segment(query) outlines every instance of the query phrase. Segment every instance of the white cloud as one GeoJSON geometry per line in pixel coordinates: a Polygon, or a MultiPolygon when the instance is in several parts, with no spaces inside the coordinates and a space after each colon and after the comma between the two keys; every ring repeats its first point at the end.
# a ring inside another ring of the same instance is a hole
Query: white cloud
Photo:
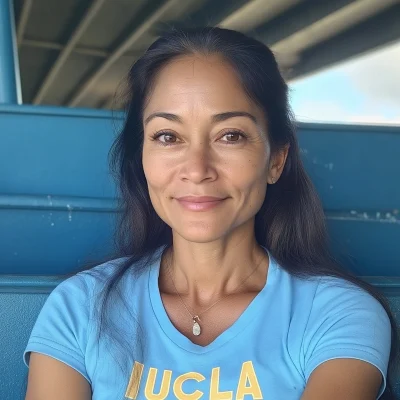
{"type": "Polygon", "coordinates": [[[339,114],[342,118],[345,117],[346,111],[340,104],[330,101],[326,101],[322,102],[318,101],[314,101],[310,99],[302,102],[294,109],[297,120],[306,121],[312,122],[317,121],[337,122],[339,114]]]}
{"type": "Polygon", "coordinates": [[[348,75],[358,90],[374,103],[378,101],[398,106],[400,115],[400,43],[396,44],[363,57],[347,64],[342,67],[342,71],[348,75]]]}
{"type": "Polygon", "coordinates": [[[304,79],[295,82],[292,86],[292,103],[297,119],[301,121],[358,123],[371,124],[391,124],[400,125],[400,43],[388,47],[304,79]]]}
{"type": "Polygon", "coordinates": [[[381,124],[400,125],[400,114],[396,117],[392,117],[381,113],[372,106],[365,107],[362,114],[354,113],[348,108],[338,102],[326,101],[315,101],[310,100],[301,103],[294,109],[297,121],[309,122],[342,123],[381,124]]]}

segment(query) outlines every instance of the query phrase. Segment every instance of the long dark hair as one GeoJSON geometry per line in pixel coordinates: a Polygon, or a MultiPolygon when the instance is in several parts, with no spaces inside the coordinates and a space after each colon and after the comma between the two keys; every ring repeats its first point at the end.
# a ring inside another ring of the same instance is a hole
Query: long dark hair
{"type": "Polygon", "coordinates": [[[300,277],[325,276],[339,277],[354,284],[368,292],[382,304],[390,318],[392,326],[392,345],[388,377],[388,384],[382,399],[394,399],[390,379],[396,356],[397,332],[394,319],[385,298],[373,287],[340,267],[330,253],[323,209],[314,187],[304,169],[300,156],[295,131],[294,119],[290,110],[288,99],[288,88],[280,73],[273,53],[262,43],[239,32],[217,28],[201,28],[189,30],[175,30],[157,39],[140,59],[136,61],[129,72],[125,122],[111,149],[109,162],[119,184],[120,196],[120,220],[115,242],[118,247],[118,257],[127,257],[105,282],[101,300],[98,304],[100,330],[105,328],[111,336],[115,336],[116,328],[110,330],[109,319],[111,299],[118,291],[118,283],[135,264],[135,273],[146,268],[157,250],[169,248],[172,244],[172,230],[155,212],[150,199],[142,164],[143,126],[143,109],[156,75],[160,69],[176,57],[194,54],[217,54],[223,57],[236,71],[248,96],[263,109],[267,117],[270,144],[273,152],[289,144],[288,158],[281,177],[278,182],[270,187],[261,208],[255,218],[255,235],[259,244],[266,247],[281,266],[289,273],[300,277]]]}

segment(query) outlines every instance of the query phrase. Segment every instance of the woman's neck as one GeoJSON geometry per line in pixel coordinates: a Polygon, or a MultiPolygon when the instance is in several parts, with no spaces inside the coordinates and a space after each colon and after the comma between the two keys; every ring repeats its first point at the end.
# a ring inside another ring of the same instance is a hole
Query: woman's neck
{"type": "Polygon", "coordinates": [[[229,294],[250,290],[258,291],[264,286],[268,267],[268,254],[258,245],[255,238],[249,238],[237,240],[231,240],[207,243],[199,243],[187,242],[181,237],[174,241],[174,245],[165,253],[161,263],[160,280],[160,291],[176,295],[176,291],[191,303],[202,306],[229,294]]]}

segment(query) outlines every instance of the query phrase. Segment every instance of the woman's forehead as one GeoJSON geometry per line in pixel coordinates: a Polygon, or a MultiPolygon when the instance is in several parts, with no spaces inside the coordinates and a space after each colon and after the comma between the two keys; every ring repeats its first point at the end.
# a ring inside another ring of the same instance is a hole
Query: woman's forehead
{"type": "Polygon", "coordinates": [[[154,112],[170,110],[180,110],[184,112],[196,110],[200,112],[211,112],[239,110],[255,112],[255,104],[246,93],[238,76],[232,67],[219,56],[205,56],[195,55],[178,58],[172,61],[160,70],[155,79],[145,110],[145,115],[154,112]]]}

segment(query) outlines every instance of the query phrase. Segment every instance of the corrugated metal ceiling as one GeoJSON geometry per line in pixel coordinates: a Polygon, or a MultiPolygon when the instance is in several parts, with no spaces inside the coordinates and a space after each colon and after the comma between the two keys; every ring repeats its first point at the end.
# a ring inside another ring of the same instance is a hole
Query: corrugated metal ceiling
{"type": "Polygon", "coordinates": [[[221,0],[43,0],[15,0],[15,10],[22,86],[24,103],[110,108],[116,91],[132,63],[151,43],[160,31],[171,26],[193,26],[216,25],[243,31],[262,40],[275,51],[283,71],[289,79],[308,74],[333,63],[343,60],[400,38],[400,0],[221,0]]]}

